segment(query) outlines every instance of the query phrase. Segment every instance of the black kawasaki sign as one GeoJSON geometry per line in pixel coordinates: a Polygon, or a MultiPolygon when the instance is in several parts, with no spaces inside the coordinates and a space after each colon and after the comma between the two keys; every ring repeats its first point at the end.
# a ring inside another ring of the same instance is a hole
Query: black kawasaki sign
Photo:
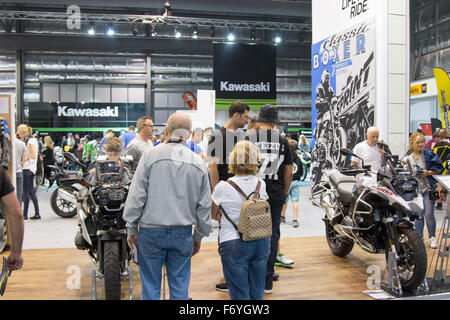
{"type": "Polygon", "coordinates": [[[216,92],[216,99],[239,99],[243,100],[250,99],[260,100],[267,99],[271,100],[276,99],[276,47],[273,45],[254,45],[238,44],[216,43],[214,46],[214,58],[213,87],[216,92]]]}
{"type": "Polygon", "coordinates": [[[125,127],[131,124],[135,124],[137,120],[140,116],[145,115],[145,104],[139,103],[132,104],[124,103],[46,103],[28,103],[29,124],[34,127],[46,127],[50,128],[55,127],[125,127]]]}

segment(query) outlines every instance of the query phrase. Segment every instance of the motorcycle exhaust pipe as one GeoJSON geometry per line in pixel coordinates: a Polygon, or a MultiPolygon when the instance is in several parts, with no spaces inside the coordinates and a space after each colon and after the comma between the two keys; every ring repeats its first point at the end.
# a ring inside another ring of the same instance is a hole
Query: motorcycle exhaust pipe
{"type": "Polygon", "coordinates": [[[73,194],[61,188],[59,188],[58,191],[58,197],[59,197],[64,200],[70,202],[74,204],[77,204],[77,200],[76,195],[73,194]]]}

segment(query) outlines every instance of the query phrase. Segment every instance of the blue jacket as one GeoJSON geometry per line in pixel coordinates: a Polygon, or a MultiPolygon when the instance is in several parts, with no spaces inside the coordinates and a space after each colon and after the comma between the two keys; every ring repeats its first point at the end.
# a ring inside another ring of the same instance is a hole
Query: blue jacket
{"type": "MultiPolygon", "coordinates": [[[[443,171],[443,165],[438,155],[437,155],[430,150],[426,149],[423,149],[422,154],[424,159],[426,170],[434,170],[438,172],[440,175],[443,171]]],[[[436,182],[437,182],[432,176],[428,176],[430,177],[427,177],[431,187],[434,188],[436,187],[436,182]]]]}

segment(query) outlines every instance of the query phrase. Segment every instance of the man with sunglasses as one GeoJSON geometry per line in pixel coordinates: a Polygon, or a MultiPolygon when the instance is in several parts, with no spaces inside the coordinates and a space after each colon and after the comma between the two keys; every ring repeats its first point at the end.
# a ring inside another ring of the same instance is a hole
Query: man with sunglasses
{"type": "Polygon", "coordinates": [[[148,148],[153,148],[153,144],[151,138],[152,134],[154,130],[154,126],[152,118],[148,116],[141,116],[137,122],[137,126],[139,130],[139,134],[128,144],[125,150],[126,155],[131,155],[133,158],[133,171],[135,171],[142,155],[148,148]]]}

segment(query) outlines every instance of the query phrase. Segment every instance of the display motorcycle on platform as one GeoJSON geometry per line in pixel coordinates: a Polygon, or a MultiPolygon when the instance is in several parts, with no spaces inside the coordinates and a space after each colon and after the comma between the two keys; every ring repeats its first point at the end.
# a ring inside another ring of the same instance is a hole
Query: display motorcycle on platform
{"type": "MultiPolygon", "coordinates": [[[[75,197],[68,193],[63,195],[69,200],[76,204],[80,228],[75,238],[75,246],[81,250],[87,250],[97,268],[98,277],[104,278],[106,300],[117,300],[121,298],[121,276],[127,275],[129,265],[131,261],[131,255],[127,240],[126,224],[122,217],[123,211],[132,177],[127,168],[131,168],[126,159],[121,159],[121,164],[117,165],[115,161],[103,160],[99,157],[93,165],[95,169],[95,173],[86,172],[83,176],[84,183],[88,184],[88,188],[78,191],[75,197]]],[[[73,157],[71,161],[85,168],[79,160],[73,157]]]]}
{"type": "MultiPolygon", "coordinates": [[[[418,218],[418,214],[423,210],[423,198],[418,192],[418,182],[415,176],[420,173],[408,163],[408,170],[396,164],[398,157],[385,154],[383,165],[377,173],[370,170],[370,165],[362,168],[343,168],[339,170],[325,170],[321,182],[312,188],[312,199],[314,204],[325,209],[325,214],[324,218],[327,242],[331,251],[337,256],[344,257],[350,253],[355,243],[368,253],[385,253],[387,262],[390,256],[395,258],[400,285],[403,290],[414,291],[422,284],[426,276],[427,260],[426,250],[422,239],[414,229],[412,221],[418,218]]],[[[357,156],[348,149],[342,149],[341,153],[346,156],[357,156]]]]}

